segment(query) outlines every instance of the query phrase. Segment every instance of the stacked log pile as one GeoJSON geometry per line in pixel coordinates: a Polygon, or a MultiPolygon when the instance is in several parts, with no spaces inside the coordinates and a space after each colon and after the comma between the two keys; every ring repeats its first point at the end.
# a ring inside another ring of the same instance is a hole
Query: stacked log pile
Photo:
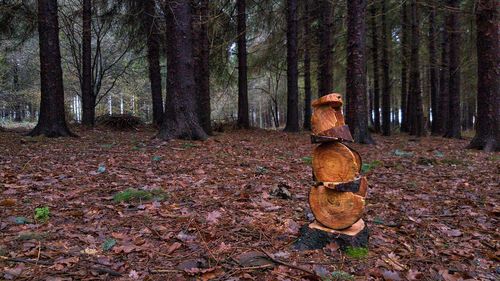
{"type": "Polygon", "coordinates": [[[315,184],[311,189],[309,196],[309,204],[316,221],[301,229],[301,236],[295,245],[297,249],[314,249],[321,248],[333,241],[337,242],[341,248],[361,246],[365,247],[368,241],[368,230],[362,218],[368,186],[366,178],[360,175],[362,163],[360,155],[345,143],[353,141],[348,127],[345,123],[342,111],[343,100],[339,94],[330,94],[313,101],[312,132],[311,139],[314,145],[312,166],[315,184]]]}

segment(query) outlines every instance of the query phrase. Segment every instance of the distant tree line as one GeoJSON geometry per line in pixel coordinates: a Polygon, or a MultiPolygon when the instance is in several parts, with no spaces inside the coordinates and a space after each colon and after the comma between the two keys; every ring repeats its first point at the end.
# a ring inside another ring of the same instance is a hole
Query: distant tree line
{"type": "MultiPolygon", "coordinates": [[[[130,0],[122,1],[100,0],[40,0],[36,1],[3,1],[0,5],[1,39],[7,44],[0,59],[0,70],[13,75],[1,75],[0,93],[7,105],[5,92],[19,92],[16,63],[11,68],[4,58],[29,40],[38,29],[40,80],[40,99],[37,125],[30,135],[73,136],[66,123],[67,72],[77,78],[73,90],[77,97],[73,110],[81,100],[81,124],[95,126],[96,107],[116,90],[118,84],[133,84],[126,77],[148,76],[152,121],[159,129],[158,137],[164,138],[206,139],[212,132],[213,112],[227,110],[241,129],[256,126],[281,128],[291,133],[310,128],[311,102],[313,98],[337,91],[345,93],[347,121],[357,142],[374,143],[370,133],[379,133],[389,137],[396,129],[420,137],[428,134],[461,139],[463,130],[475,129],[476,134],[469,147],[490,150],[499,150],[499,81],[498,12],[496,0],[429,0],[421,1],[357,0],[351,1],[329,0],[236,1],[218,0],[130,0]],[[236,95],[224,94],[233,88],[236,95]]],[[[9,105],[15,104],[14,111],[23,111],[20,103],[10,98],[9,105]]],[[[13,111],[3,106],[2,115],[13,111]]]]}

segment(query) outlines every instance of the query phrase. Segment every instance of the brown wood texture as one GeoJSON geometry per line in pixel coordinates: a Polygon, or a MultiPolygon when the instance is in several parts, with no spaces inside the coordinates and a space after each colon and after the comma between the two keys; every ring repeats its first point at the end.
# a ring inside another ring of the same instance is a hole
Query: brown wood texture
{"type": "Polygon", "coordinates": [[[328,143],[324,143],[316,147],[313,151],[313,159],[312,167],[317,181],[322,182],[334,182],[338,183],[351,181],[355,179],[358,174],[361,163],[355,152],[354,152],[345,145],[338,142],[332,142],[328,143]]]}
{"type": "Polygon", "coordinates": [[[327,95],[313,101],[312,104],[314,111],[311,119],[312,127],[312,133],[315,135],[321,135],[322,133],[335,127],[341,126],[345,125],[344,118],[342,114],[341,108],[343,103],[342,98],[340,94],[334,93],[327,95]]]}
{"type": "Polygon", "coordinates": [[[359,177],[354,180],[349,182],[341,183],[326,182],[318,183],[317,187],[318,186],[322,185],[330,189],[331,189],[342,192],[352,192],[363,197],[366,197],[368,187],[368,183],[366,178],[364,177],[359,177]]]}
{"type": "Polygon", "coordinates": [[[336,230],[346,229],[346,228],[350,227],[361,218],[364,208],[364,198],[351,192],[341,192],[330,189],[324,186],[320,186],[316,187],[312,187],[309,196],[309,201],[312,213],[317,220],[326,227],[336,230]]]}

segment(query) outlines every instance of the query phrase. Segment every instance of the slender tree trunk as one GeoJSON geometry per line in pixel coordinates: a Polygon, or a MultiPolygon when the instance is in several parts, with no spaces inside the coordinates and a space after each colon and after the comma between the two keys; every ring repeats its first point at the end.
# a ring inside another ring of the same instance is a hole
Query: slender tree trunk
{"type": "Polygon", "coordinates": [[[459,0],[448,0],[448,5],[450,9],[446,22],[446,27],[450,33],[449,40],[449,114],[448,125],[445,137],[461,139],[461,130],[460,126],[461,122],[460,105],[460,37],[459,14],[456,10],[458,10],[460,2],[459,0]]]}
{"type": "Polygon", "coordinates": [[[408,119],[408,113],[407,109],[408,107],[407,103],[408,99],[408,81],[409,51],[408,43],[409,43],[408,13],[408,6],[406,0],[401,7],[401,27],[402,31],[401,42],[401,102],[401,114],[402,118],[401,125],[401,132],[409,132],[408,119]]]}
{"type": "Polygon", "coordinates": [[[59,40],[59,33],[57,0],[38,0],[38,27],[40,55],[40,74],[41,94],[40,111],[38,123],[34,129],[28,134],[31,136],[44,135],[48,137],[73,136],[67,126],[65,119],[64,97],[63,76],[61,65],[61,60],[59,40]]]}
{"type": "Polygon", "coordinates": [[[383,80],[382,107],[382,132],[384,136],[390,136],[391,132],[390,112],[391,110],[391,94],[390,73],[389,50],[389,41],[391,37],[390,30],[388,29],[387,10],[387,4],[388,0],[382,0],[382,34],[381,38],[382,42],[382,58],[383,80]]]}
{"type": "Polygon", "coordinates": [[[318,8],[319,14],[319,25],[318,29],[319,35],[318,68],[318,96],[323,96],[332,92],[333,88],[333,53],[334,43],[333,39],[334,27],[334,6],[330,0],[319,0],[317,5],[320,7],[318,8]]]}
{"type": "Polygon", "coordinates": [[[144,11],[143,18],[145,30],[147,37],[147,48],[148,66],[152,101],[153,117],[153,124],[160,125],[163,118],[163,106],[161,74],[160,59],[160,37],[158,25],[155,20],[156,17],[155,0],[146,0],[144,3],[144,11]]]}
{"type": "Polygon", "coordinates": [[[158,136],[166,140],[175,138],[188,139],[206,139],[207,135],[201,125],[197,113],[196,84],[195,86],[192,29],[192,16],[190,0],[168,0],[166,3],[166,12],[167,26],[166,35],[169,42],[167,54],[172,56],[167,58],[169,63],[168,68],[172,70],[170,79],[173,87],[173,92],[169,93],[169,97],[166,101],[166,108],[163,121],[158,136]]]}
{"type": "Polygon", "coordinates": [[[195,65],[195,77],[197,88],[198,115],[203,128],[207,134],[212,134],[211,121],[210,89],[210,82],[209,57],[210,47],[208,35],[209,7],[209,0],[195,0],[196,12],[195,20],[193,22],[193,37],[197,39],[194,40],[195,65]]]}
{"type": "Polygon", "coordinates": [[[434,5],[431,9],[429,16],[429,23],[428,46],[429,51],[430,79],[430,84],[431,106],[431,131],[433,135],[439,135],[438,108],[438,71],[437,66],[436,43],[436,22],[435,24],[436,9],[434,5]]]}
{"type": "Polygon", "coordinates": [[[86,126],[95,126],[95,96],[92,89],[92,52],[91,41],[92,9],[92,5],[91,0],[83,0],[82,27],[82,59],[81,57],[82,69],[81,89],[82,97],[82,124],[86,126]]]}
{"type": "Polygon", "coordinates": [[[242,128],[249,128],[248,92],[247,69],[247,58],[246,35],[246,0],[237,0],[237,9],[238,13],[237,18],[237,28],[238,38],[237,42],[238,52],[238,126],[242,128]]]}
{"type": "Polygon", "coordinates": [[[287,7],[286,11],[287,25],[287,96],[287,116],[286,125],[284,130],[290,132],[298,132],[300,129],[299,125],[298,104],[298,47],[297,43],[298,39],[297,8],[297,0],[286,0],[287,7]]]}
{"type": "Polygon", "coordinates": [[[419,18],[418,9],[416,0],[411,0],[411,46],[410,69],[410,87],[409,92],[411,97],[409,101],[411,105],[410,108],[411,121],[410,126],[410,134],[418,137],[423,136],[425,132],[424,130],[423,109],[421,87],[420,89],[419,48],[420,41],[419,18]]]}
{"type": "Polygon", "coordinates": [[[372,57],[374,86],[373,89],[373,96],[374,128],[375,132],[379,133],[381,129],[380,120],[380,85],[379,83],[380,79],[380,75],[379,70],[380,64],[378,56],[379,49],[378,42],[377,22],[376,19],[377,15],[377,11],[376,2],[372,1],[370,8],[371,16],[370,18],[371,24],[372,46],[371,51],[372,57]]]}
{"type": "Polygon", "coordinates": [[[439,84],[440,88],[439,93],[438,116],[437,122],[438,124],[438,133],[444,135],[446,131],[449,117],[449,54],[449,49],[448,32],[446,28],[442,28],[441,33],[442,38],[441,41],[441,58],[439,78],[440,80],[439,84]]]}
{"type": "Polygon", "coordinates": [[[500,59],[498,54],[500,53],[498,25],[499,16],[498,9],[498,2],[494,0],[478,0],[477,5],[476,17],[477,35],[476,43],[477,47],[478,67],[477,96],[477,121],[475,127],[477,133],[467,148],[481,149],[488,151],[500,151],[500,80],[498,72],[500,68],[500,59]]]}
{"type": "Polygon", "coordinates": [[[312,113],[311,104],[312,96],[311,79],[311,75],[310,42],[311,41],[310,34],[310,13],[308,0],[304,1],[304,66],[304,121],[303,126],[304,130],[311,130],[311,117],[312,113]]]}
{"type": "Polygon", "coordinates": [[[366,10],[366,0],[347,0],[347,59],[346,82],[346,94],[348,98],[347,109],[347,123],[349,124],[353,137],[357,143],[361,143],[370,144],[374,143],[370,135],[368,128],[367,93],[366,88],[366,62],[365,50],[366,44],[366,26],[365,22],[366,10]]]}

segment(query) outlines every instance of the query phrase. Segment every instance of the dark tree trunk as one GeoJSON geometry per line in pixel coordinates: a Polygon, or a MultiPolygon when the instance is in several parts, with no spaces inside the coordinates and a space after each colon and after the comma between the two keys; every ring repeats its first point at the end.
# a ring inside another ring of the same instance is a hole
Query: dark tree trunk
{"type": "Polygon", "coordinates": [[[297,132],[300,130],[298,108],[298,48],[297,41],[298,35],[297,4],[297,0],[287,0],[286,16],[287,20],[287,93],[287,116],[286,125],[284,130],[290,132],[297,132]]]}
{"type": "Polygon", "coordinates": [[[143,19],[145,31],[147,35],[147,54],[149,69],[148,67],[149,73],[150,85],[152,98],[153,122],[156,125],[160,125],[163,118],[163,106],[161,74],[160,59],[160,37],[158,25],[155,21],[156,16],[155,5],[155,0],[146,0],[144,3],[144,8],[143,19]]]}
{"type": "Polygon", "coordinates": [[[407,103],[408,97],[408,81],[409,49],[408,45],[409,41],[408,14],[408,6],[406,0],[401,7],[401,27],[402,31],[401,42],[401,98],[401,114],[402,118],[401,123],[401,132],[409,132],[408,119],[408,113],[407,111],[408,107],[407,103]]]}
{"type": "Polygon", "coordinates": [[[433,135],[439,135],[438,110],[438,70],[437,66],[436,43],[436,22],[435,24],[436,9],[434,5],[431,9],[429,16],[429,23],[428,46],[429,55],[430,73],[430,84],[431,106],[431,131],[433,135]]]}
{"type": "Polygon", "coordinates": [[[311,46],[310,43],[311,39],[310,34],[310,13],[308,0],[304,1],[304,49],[304,121],[303,126],[304,130],[311,130],[311,117],[312,113],[311,104],[312,97],[311,78],[311,67],[310,50],[311,46]]]}
{"type": "Polygon", "coordinates": [[[44,135],[48,137],[73,136],[67,126],[65,119],[63,76],[61,65],[61,60],[59,40],[59,33],[57,0],[38,0],[38,25],[40,56],[40,75],[41,93],[40,112],[37,126],[28,134],[31,136],[44,135]]]}
{"type": "Polygon", "coordinates": [[[347,0],[347,59],[346,82],[346,94],[348,99],[347,106],[347,122],[351,130],[354,140],[359,143],[371,144],[374,143],[370,135],[368,128],[367,94],[366,87],[366,58],[365,54],[366,40],[366,26],[365,22],[366,10],[366,0],[347,0]]]}
{"type": "Polygon", "coordinates": [[[211,121],[210,89],[210,84],[209,55],[210,49],[208,34],[209,8],[209,0],[195,0],[196,8],[196,15],[193,24],[193,35],[196,39],[194,41],[195,65],[196,63],[195,72],[195,77],[197,88],[197,98],[198,106],[197,110],[201,125],[207,134],[212,134],[211,121]]]}
{"type": "Polygon", "coordinates": [[[410,78],[409,93],[410,97],[408,101],[410,106],[409,105],[410,125],[409,123],[410,134],[418,137],[423,136],[425,132],[424,129],[423,110],[422,97],[420,85],[420,75],[419,52],[420,37],[419,22],[419,15],[416,0],[412,0],[411,3],[410,13],[411,17],[411,43],[410,66],[410,78]]]}
{"type": "Polygon", "coordinates": [[[319,13],[319,25],[318,30],[319,34],[318,69],[318,96],[320,97],[329,94],[333,89],[333,53],[334,43],[333,39],[334,27],[334,7],[331,0],[319,0],[317,4],[319,13]]]}
{"type": "Polygon", "coordinates": [[[380,64],[379,63],[378,52],[379,52],[377,28],[377,20],[376,22],[377,13],[376,2],[372,1],[370,9],[371,15],[370,19],[371,23],[372,46],[371,51],[372,57],[374,86],[373,89],[373,112],[374,116],[373,120],[375,132],[379,133],[381,128],[380,123],[380,85],[379,83],[380,79],[379,68],[380,64]]]}
{"type": "Polygon", "coordinates": [[[446,131],[447,126],[449,117],[449,55],[449,51],[448,32],[446,28],[442,28],[441,33],[441,57],[439,79],[439,94],[438,115],[438,119],[436,120],[438,125],[438,132],[440,135],[444,135],[446,131]]]}
{"type": "Polygon", "coordinates": [[[460,37],[459,14],[459,0],[448,0],[448,5],[451,10],[449,11],[446,22],[446,26],[450,35],[449,36],[449,104],[449,116],[447,130],[445,137],[461,139],[461,131],[460,124],[461,126],[460,97],[460,37]]]}
{"type": "Polygon", "coordinates": [[[488,151],[500,151],[500,81],[498,71],[500,69],[499,46],[498,19],[498,2],[494,0],[479,0],[477,4],[476,18],[477,34],[477,39],[476,43],[477,47],[478,66],[477,97],[477,121],[475,127],[477,133],[467,148],[481,149],[488,151]]]}
{"type": "Polygon", "coordinates": [[[82,124],[86,126],[94,126],[95,122],[95,97],[92,88],[92,52],[91,41],[92,7],[91,0],[83,0],[82,25],[82,78],[81,83],[82,105],[82,124]]]}
{"type": "Polygon", "coordinates": [[[192,15],[191,11],[190,0],[168,0],[166,3],[166,11],[167,27],[166,34],[168,42],[167,48],[168,60],[169,77],[173,91],[169,93],[169,97],[166,102],[164,118],[158,136],[166,140],[175,138],[188,139],[206,139],[207,135],[200,124],[197,112],[196,88],[194,74],[194,64],[192,38],[192,28],[191,23],[192,15]]]}
{"type": "Polygon", "coordinates": [[[384,136],[390,136],[391,132],[391,119],[390,115],[391,107],[391,94],[390,73],[389,50],[389,46],[391,38],[390,30],[388,29],[387,10],[387,4],[388,0],[382,0],[382,34],[381,38],[382,42],[382,63],[381,61],[383,72],[383,81],[382,104],[382,132],[384,136]]]}
{"type": "Polygon", "coordinates": [[[249,128],[248,92],[247,69],[247,58],[246,35],[246,0],[237,0],[237,30],[238,38],[237,42],[238,52],[238,126],[242,128],[249,128]]]}

